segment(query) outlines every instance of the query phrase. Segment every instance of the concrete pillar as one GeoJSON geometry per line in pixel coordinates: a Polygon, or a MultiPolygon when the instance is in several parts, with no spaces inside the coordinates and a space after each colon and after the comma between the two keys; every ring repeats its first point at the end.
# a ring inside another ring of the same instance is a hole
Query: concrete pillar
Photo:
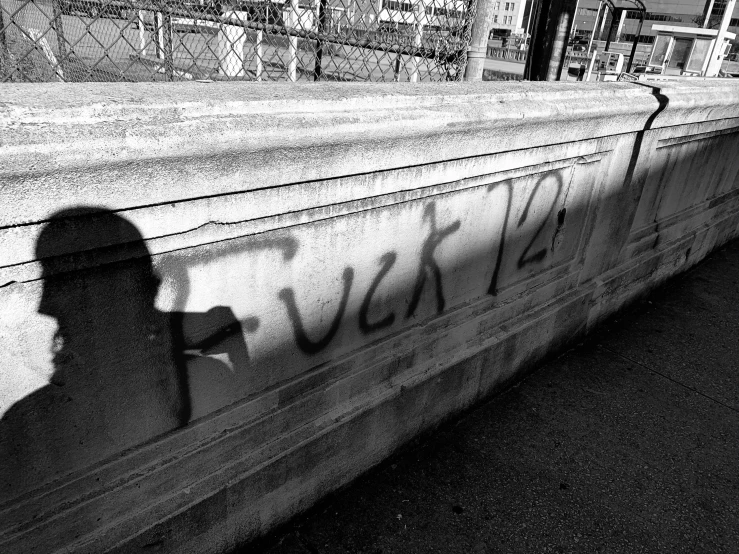
{"type": "Polygon", "coordinates": [[[145,32],[145,10],[137,10],[137,20],[139,43],[139,55],[146,56],[146,44],[147,44],[145,32]]]}
{"type": "MultiPolygon", "coordinates": [[[[241,26],[224,24],[220,26],[218,41],[218,54],[220,70],[220,74],[229,77],[240,77],[245,75],[244,62],[244,47],[246,39],[245,29],[241,26]]],[[[248,16],[248,12],[238,11],[226,11],[223,16],[227,19],[238,20],[246,23],[248,16]]]]}
{"type": "Polygon", "coordinates": [[[528,52],[524,74],[525,80],[559,80],[563,67],[566,54],[566,48],[569,38],[571,25],[574,15],[577,0],[540,0],[535,7],[531,44],[528,52]]]}
{"type": "Polygon", "coordinates": [[[591,34],[588,45],[588,53],[591,51],[592,45],[596,32],[596,31],[603,6],[603,0],[599,0],[598,11],[597,9],[596,17],[593,24],[593,28],[591,34]]]}
{"type": "Polygon", "coordinates": [[[608,17],[609,9],[606,5],[603,11],[603,12],[602,18],[600,24],[600,28],[598,31],[598,39],[596,40],[602,40],[602,36],[604,29],[607,17],[608,17]]]}
{"type": "Polygon", "coordinates": [[[585,82],[590,81],[591,75],[593,71],[593,69],[597,60],[597,47],[592,53],[589,61],[587,70],[586,75],[584,80],[587,81],[585,82]]]}
{"type": "Polygon", "coordinates": [[[624,9],[621,12],[615,38],[615,42],[620,42],[623,29],[625,22],[627,16],[628,10],[624,9]]]}
{"type": "Polygon", "coordinates": [[[713,10],[714,4],[714,0],[709,0],[709,1],[706,6],[705,10],[704,19],[702,26],[702,28],[708,28],[709,23],[711,14],[713,10]]]}
{"type": "Polygon", "coordinates": [[[164,51],[163,47],[164,41],[164,31],[163,16],[162,12],[158,11],[154,13],[154,22],[155,32],[154,37],[156,53],[158,59],[164,59],[164,51]]]}

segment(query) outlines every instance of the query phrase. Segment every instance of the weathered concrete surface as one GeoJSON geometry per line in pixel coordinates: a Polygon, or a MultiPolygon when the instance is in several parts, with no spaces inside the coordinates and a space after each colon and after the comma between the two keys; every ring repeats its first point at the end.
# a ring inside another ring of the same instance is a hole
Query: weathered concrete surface
{"type": "Polygon", "coordinates": [[[634,311],[609,322],[576,348],[540,368],[519,385],[424,438],[262,541],[237,551],[250,554],[427,553],[470,554],[529,552],[570,553],[619,552],[661,554],[705,552],[733,554],[739,541],[739,475],[735,464],[739,456],[739,241],[734,241],[695,268],[655,291],[634,311]]]}
{"type": "Polygon", "coordinates": [[[540,83],[418,86],[352,85],[246,87],[232,84],[3,86],[0,113],[0,208],[0,303],[0,376],[0,551],[130,551],[217,552],[262,533],[378,462],[405,441],[492,392],[659,282],[700,260],[739,230],[739,87],[727,80],[664,85],[540,83]]]}

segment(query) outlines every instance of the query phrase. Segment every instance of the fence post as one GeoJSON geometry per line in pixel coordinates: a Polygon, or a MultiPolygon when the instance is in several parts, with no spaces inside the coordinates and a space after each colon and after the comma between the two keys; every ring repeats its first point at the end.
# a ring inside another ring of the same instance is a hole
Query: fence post
{"type": "Polygon", "coordinates": [[[165,8],[167,11],[163,13],[163,30],[162,34],[163,38],[162,43],[163,49],[166,79],[169,81],[174,81],[173,39],[172,17],[165,3],[165,8]]]}
{"type": "MultiPolygon", "coordinates": [[[[422,44],[424,21],[426,16],[425,9],[425,4],[422,0],[418,0],[414,6],[414,27],[413,46],[418,50],[421,48],[422,44]]],[[[416,55],[417,56],[411,56],[411,70],[409,78],[409,82],[417,82],[419,77],[419,69],[421,57],[416,55]]]]}
{"type": "Polygon", "coordinates": [[[564,66],[571,25],[575,10],[576,0],[538,0],[532,11],[534,18],[531,41],[524,71],[524,79],[529,80],[541,81],[546,80],[550,81],[559,80],[564,66]]]}
{"type": "Polygon", "coordinates": [[[321,39],[322,35],[325,31],[327,6],[327,0],[320,0],[318,5],[319,7],[317,31],[318,35],[317,46],[315,57],[314,76],[314,81],[319,81],[322,73],[322,64],[323,44],[321,39]]]}
{"type": "MultiPolygon", "coordinates": [[[[464,81],[482,81],[483,72],[487,55],[487,47],[489,31],[492,25],[493,9],[494,0],[477,0],[476,12],[473,20],[470,42],[467,54],[467,63],[465,68],[464,81]]],[[[467,6],[472,6],[474,2],[470,2],[467,6]]]]}
{"type": "Polygon", "coordinates": [[[66,42],[64,33],[60,0],[52,0],[52,10],[53,18],[52,27],[56,34],[58,51],[58,59],[57,74],[61,80],[64,80],[64,65],[67,57],[66,42]]]}
{"type": "Polygon", "coordinates": [[[5,66],[11,66],[11,59],[9,50],[7,45],[6,32],[6,27],[10,28],[8,23],[7,27],[4,21],[4,10],[0,4],[0,78],[8,78],[12,75],[12,71],[7,70],[5,66]]]}
{"type": "Polygon", "coordinates": [[[163,17],[161,11],[155,11],[154,14],[154,25],[155,27],[153,37],[155,48],[156,55],[158,59],[164,59],[163,44],[163,17]]]}
{"type": "Polygon", "coordinates": [[[264,64],[263,60],[264,56],[264,30],[259,30],[256,34],[256,40],[255,44],[257,64],[256,71],[256,80],[261,82],[264,69],[264,64]]]}
{"type": "MultiPolygon", "coordinates": [[[[294,83],[297,79],[297,54],[298,36],[288,35],[288,80],[294,83]]],[[[298,7],[298,0],[291,0],[290,4],[288,20],[286,23],[289,29],[294,29],[298,27],[299,20],[298,7]]]]}

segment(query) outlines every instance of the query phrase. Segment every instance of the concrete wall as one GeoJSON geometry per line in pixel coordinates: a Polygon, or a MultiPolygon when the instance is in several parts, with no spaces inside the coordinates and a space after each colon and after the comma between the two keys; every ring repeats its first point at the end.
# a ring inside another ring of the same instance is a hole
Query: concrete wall
{"type": "Polygon", "coordinates": [[[0,107],[0,306],[0,552],[218,552],[266,531],[387,456],[404,441],[496,390],[655,284],[697,262],[718,245],[739,234],[739,86],[730,80],[660,83],[660,89],[629,83],[525,83],[403,86],[391,85],[88,84],[4,85],[0,107]]]}

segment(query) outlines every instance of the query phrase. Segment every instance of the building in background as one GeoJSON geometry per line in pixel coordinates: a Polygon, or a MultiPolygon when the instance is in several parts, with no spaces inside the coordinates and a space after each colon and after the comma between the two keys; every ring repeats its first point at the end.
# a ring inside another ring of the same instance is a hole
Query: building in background
{"type": "Polygon", "coordinates": [[[491,35],[505,37],[513,35],[520,35],[525,31],[524,24],[525,5],[530,4],[530,0],[502,1],[495,0],[493,7],[493,19],[491,35]]]}
{"type": "MultiPolygon", "coordinates": [[[[643,0],[648,12],[638,41],[643,44],[653,44],[657,33],[652,28],[654,24],[693,27],[702,27],[711,0],[695,0],[691,1],[679,0],[643,0]]],[[[598,0],[580,0],[576,14],[572,33],[572,37],[590,38],[596,26],[596,18],[598,18],[598,24],[595,30],[595,39],[606,40],[611,24],[612,15],[609,10],[606,18],[602,18],[606,3],[598,0]]],[[[618,38],[615,34],[620,22],[616,21],[612,41],[632,43],[638,30],[639,16],[638,11],[627,11],[618,38]]],[[[718,29],[728,0],[714,0],[707,28],[718,29]]],[[[728,30],[735,33],[739,30],[739,4],[736,4],[728,30]]]]}

